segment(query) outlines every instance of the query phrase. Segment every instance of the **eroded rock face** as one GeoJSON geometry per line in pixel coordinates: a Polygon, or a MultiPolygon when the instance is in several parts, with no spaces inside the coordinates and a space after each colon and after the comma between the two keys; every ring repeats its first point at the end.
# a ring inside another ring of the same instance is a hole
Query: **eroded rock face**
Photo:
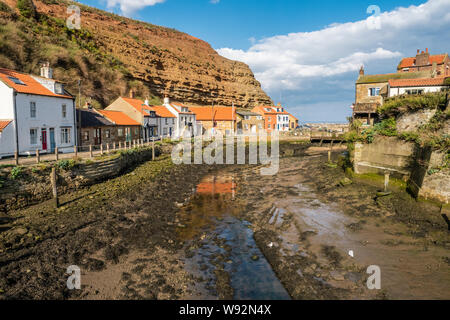
{"type": "Polygon", "coordinates": [[[437,110],[435,109],[423,109],[418,111],[405,113],[405,114],[400,116],[397,120],[397,129],[399,133],[408,132],[413,132],[419,129],[419,127],[429,122],[430,119],[436,114],[437,110]]]}
{"type": "MultiPolygon", "coordinates": [[[[152,93],[161,97],[165,94],[169,94],[173,100],[194,104],[203,105],[214,103],[218,105],[230,106],[234,104],[241,107],[252,107],[258,105],[272,104],[271,100],[263,90],[250,69],[245,63],[228,60],[221,56],[206,42],[184,33],[175,30],[148,24],[113,15],[96,9],[81,6],[81,27],[91,33],[97,46],[122,62],[134,79],[143,81],[150,89],[152,93]]],[[[67,11],[67,4],[48,4],[35,0],[38,11],[65,20],[68,16],[67,11]]],[[[16,2],[11,0],[7,2],[16,2]]]]}

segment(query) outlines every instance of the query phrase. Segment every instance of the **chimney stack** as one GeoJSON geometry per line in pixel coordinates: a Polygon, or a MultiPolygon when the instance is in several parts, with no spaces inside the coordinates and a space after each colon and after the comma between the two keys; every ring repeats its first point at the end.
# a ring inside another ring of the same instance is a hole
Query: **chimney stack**
{"type": "Polygon", "coordinates": [[[365,74],[364,66],[361,66],[359,73],[360,76],[364,76],[365,74]]]}
{"type": "Polygon", "coordinates": [[[170,104],[170,99],[168,95],[165,95],[164,98],[164,104],[170,104]]]}
{"type": "Polygon", "coordinates": [[[40,71],[40,76],[44,78],[51,79],[53,79],[53,71],[51,67],[50,68],[50,63],[47,61],[42,64],[40,71]]]}
{"type": "Polygon", "coordinates": [[[417,54],[420,54],[420,49],[417,49],[417,54]]]}

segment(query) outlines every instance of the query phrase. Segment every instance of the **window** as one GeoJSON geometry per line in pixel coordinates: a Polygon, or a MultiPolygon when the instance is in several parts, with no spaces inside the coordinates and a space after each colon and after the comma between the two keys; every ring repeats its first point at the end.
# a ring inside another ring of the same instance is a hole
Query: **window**
{"type": "Polygon", "coordinates": [[[259,129],[262,129],[262,124],[260,124],[258,125],[259,129]]]}
{"type": "Polygon", "coordinates": [[[109,129],[105,131],[105,137],[109,139],[111,136],[111,132],[109,129]]]}
{"type": "Polygon", "coordinates": [[[83,131],[83,140],[85,141],[89,141],[89,131],[83,131]]]}
{"type": "Polygon", "coordinates": [[[70,128],[61,128],[61,144],[69,144],[71,141],[70,132],[70,128]]]}
{"type": "Polygon", "coordinates": [[[269,117],[268,120],[268,122],[271,122],[271,117],[269,117]]]}
{"type": "Polygon", "coordinates": [[[419,95],[424,93],[424,90],[422,89],[414,89],[410,90],[406,90],[406,93],[409,95],[419,95]]]}
{"type": "Polygon", "coordinates": [[[67,117],[67,106],[68,105],[64,104],[62,106],[62,117],[65,118],[67,117]]]}
{"type": "Polygon", "coordinates": [[[134,133],[136,135],[140,134],[139,133],[139,129],[137,128],[135,128],[134,133]]]}
{"type": "Polygon", "coordinates": [[[30,144],[33,145],[37,145],[37,129],[30,129],[30,144]]]}
{"type": "Polygon", "coordinates": [[[380,94],[380,88],[370,88],[369,91],[369,95],[372,96],[379,96],[380,94]]]}
{"type": "Polygon", "coordinates": [[[124,133],[123,128],[118,128],[118,135],[119,137],[123,137],[124,135],[124,133]]]}
{"type": "Polygon", "coordinates": [[[268,129],[271,129],[271,124],[268,124],[268,129]]]}
{"type": "Polygon", "coordinates": [[[247,115],[245,116],[244,117],[245,120],[250,120],[250,116],[247,115]]]}
{"type": "Polygon", "coordinates": [[[37,111],[36,107],[36,103],[34,102],[30,102],[30,117],[32,118],[36,118],[37,111]]]}
{"type": "Polygon", "coordinates": [[[175,119],[173,118],[172,120],[172,124],[175,124],[175,119]]]}
{"type": "Polygon", "coordinates": [[[163,128],[163,135],[166,136],[167,134],[167,128],[163,128]]]}
{"type": "Polygon", "coordinates": [[[245,130],[248,130],[249,129],[249,125],[247,124],[245,124],[245,130]]]}
{"type": "Polygon", "coordinates": [[[165,118],[165,124],[168,125],[168,118],[165,118]]]}
{"type": "Polygon", "coordinates": [[[13,76],[7,78],[16,84],[21,85],[27,86],[26,85],[23,81],[22,81],[19,79],[15,77],[11,77],[13,76]]]}

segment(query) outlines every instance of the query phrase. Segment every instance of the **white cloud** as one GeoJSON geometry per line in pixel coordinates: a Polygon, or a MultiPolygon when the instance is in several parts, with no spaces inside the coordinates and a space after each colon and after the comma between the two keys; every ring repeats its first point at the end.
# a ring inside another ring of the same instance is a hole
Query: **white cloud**
{"type": "Polygon", "coordinates": [[[124,15],[129,16],[135,12],[139,10],[148,6],[153,6],[159,3],[162,3],[166,1],[164,0],[106,0],[107,2],[107,7],[110,9],[119,6],[119,7],[121,11],[124,15]]]}
{"type": "MultiPolygon", "coordinates": [[[[258,41],[247,50],[240,50],[229,48],[223,48],[216,50],[222,55],[228,58],[242,61],[250,65],[255,74],[269,94],[277,96],[284,90],[293,90],[300,92],[297,96],[297,103],[292,96],[290,102],[300,104],[299,100],[305,97],[300,93],[306,87],[310,88],[313,82],[314,88],[309,93],[326,96],[326,92],[320,92],[324,80],[340,77],[342,81],[354,81],[361,64],[366,65],[366,71],[372,71],[395,72],[397,64],[402,56],[415,56],[416,49],[428,47],[432,53],[439,53],[448,52],[450,39],[449,33],[450,27],[450,0],[430,0],[422,5],[405,8],[398,8],[390,12],[381,13],[379,17],[379,29],[373,28],[373,16],[361,21],[336,24],[332,24],[321,30],[310,32],[293,33],[266,38],[258,41]]],[[[350,87],[347,93],[350,105],[354,94],[354,87],[350,87]]]]}

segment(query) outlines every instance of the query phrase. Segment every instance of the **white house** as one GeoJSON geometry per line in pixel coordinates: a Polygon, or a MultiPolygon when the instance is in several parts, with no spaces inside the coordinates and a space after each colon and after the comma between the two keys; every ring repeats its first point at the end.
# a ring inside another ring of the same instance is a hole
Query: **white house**
{"type": "Polygon", "coordinates": [[[76,128],[75,99],[64,88],[63,84],[52,79],[52,71],[47,62],[41,69],[41,76],[30,75],[7,69],[0,69],[0,100],[1,104],[0,115],[1,120],[11,121],[2,131],[0,138],[0,157],[11,156],[15,154],[26,155],[34,154],[37,149],[44,153],[54,152],[57,146],[60,152],[71,152],[76,144],[76,128]],[[11,129],[14,133],[11,142],[11,129]]]}
{"type": "MultiPolygon", "coordinates": [[[[176,115],[169,110],[166,106],[149,106],[149,109],[154,111],[159,118],[158,119],[158,125],[160,134],[164,137],[171,137],[175,136],[176,129],[177,123],[177,119],[176,115]]],[[[146,101],[146,105],[148,106],[148,102],[146,101]]]]}
{"type": "Polygon", "coordinates": [[[407,79],[389,80],[389,97],[407,94],[420,94],[427,93],[440,92],[446,89],[450,88],[450,86],[445,84],[445,77],[439,77],[435,78],[427,78],[411,79],[407,79]]]}
{"type": "Polygon", "coordinates": [[[197,124],[196,116],[188,107],[178,103],[171,103],[169,98],[166,96],[164,99],[164,105],[171,113],[175,114],[176,118],[175,132],[174,133],[173,138],[188,137],[196,136],[201,133],[201,129],[200,131],[197,124]]]}

